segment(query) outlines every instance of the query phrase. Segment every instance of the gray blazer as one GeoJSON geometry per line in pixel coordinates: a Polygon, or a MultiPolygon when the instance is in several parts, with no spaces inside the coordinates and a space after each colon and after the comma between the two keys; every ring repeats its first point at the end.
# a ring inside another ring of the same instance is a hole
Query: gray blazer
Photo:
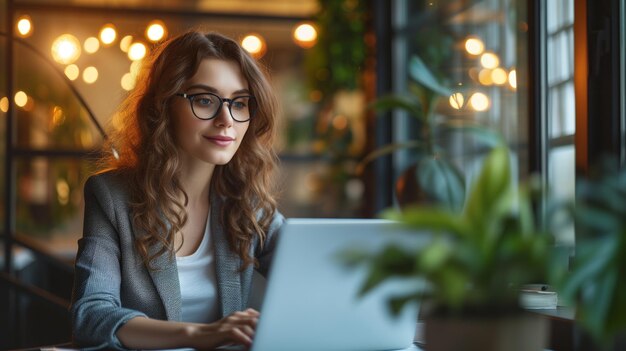
{"type": "MultiPolygon", "coordinates": [[[[181,317],[181,299],[176,260],[165,253],[153,261],[154,270],[148,270],[134,246],[134,233],[129,205],[128,185],[120,175],[110,172],[88,178],[84,190],[85,210],[83,236],[80,240],[75,266],[75,277],[72,297],[71,312],[74,341],[82,346],[124,349],[115,334],[117,329],[133,317],[144,316],[155,319],[179,321],[181,317]]],[[[240,272],[241,260],[229,247],[226,234],[218,218],[221,202],[218,196],[211,196],[211,237],[214,243],[217,286],[222,316],[244,309],[248,301],[253,271],[251,266],[240,272]]],[[[277,211],[268,232],[266,241],[262,250],[255,240],[250,250],[259,261],[258,271],[263,275],[267,273],[275,246],[278,231],[285,219],[277,211]]]]}

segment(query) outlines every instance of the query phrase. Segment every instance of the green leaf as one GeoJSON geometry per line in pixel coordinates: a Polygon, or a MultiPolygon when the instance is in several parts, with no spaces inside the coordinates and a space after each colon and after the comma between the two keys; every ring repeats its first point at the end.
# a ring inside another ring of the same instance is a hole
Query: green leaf
{"type": "Polygon", "coordinates": [[[465,224],[459,216],[443,209],[427,207],[410,207],[401,212],[393,211],[395,210],[383,212],[383,218],[400,221],[405,226],[409,228],[414,228],[420,231],[444,232],[458,236],[464,236],[467,230],[465,224]]]}
{"type": "Polygon", "coordinates": [[[421,272],[427,273],[436,271],[442,267],[446,262],[450,256],[451,252],[450,248],[443,240],[437,240],[432,243],[422,250],[417,258],[418,268],[421,272]]]}
{"type": "Polygon", "coordinates": [[[475,140],[484,145],[491,148],[505,145],[505,141],[499,133],[488,128],[482,126],[472,121],[468,121],[464,119],[453,119],[441,123],[438,127],[441,131],[446,133],[455,132],[467,133],[473,136],[475,140]]]}
{"type": "Polygon", "coordinates": [[[416,176],[418,183],[422,189],[439,203],[445,207],[454,211],[460,211],[463,205],[465,197],[465,185],[463,177],[460,171],[451,163],[439,157],[424,157],[418,164],[416,176]]]}
{"type": "Polygon", "coordinates": [[[368,106],[378,111],[385,111],[389,110],[400,109],[406,111],[409,115],[418,119],[419,120],[425,121],[425,117],[423,111],[422,113],[421,104],[418,100],[413,97],[397,95],[386,95],[377,99],[368,106]]]}
{"type": "Polygon", "coordinates": [[[477,180],[473,184],[469,194],[464,214],[466,220],[479,232],[484,232],[489,230],[494,220],[501,219],[502,215],[510,210],[512,205],[512,183],[511,179],[508,149],[505,147],[499,147],[492,150],[485,159],[481,170],[477,180]]]}
{"type": "Polygon", "coordinates": [[[393,316],[399,315],[402,310],[407,303],[414,302],[419,302],[423,299],[423,294],[419,293],[412,293],[405,295],[401,296],[397,296],[390,298],[389,303],[389,308],[393,316]]]}
{"type": "Polygon", "coordinates": [[[439,83],[439,82],[431,72],[422,60],[417,55],[413,55],[411,59],[409,65],[409,73],[411,77],[419,83],[426,87],[432,91],[445,96],[449,96],[453,93],[451,90],[439,83]]]}

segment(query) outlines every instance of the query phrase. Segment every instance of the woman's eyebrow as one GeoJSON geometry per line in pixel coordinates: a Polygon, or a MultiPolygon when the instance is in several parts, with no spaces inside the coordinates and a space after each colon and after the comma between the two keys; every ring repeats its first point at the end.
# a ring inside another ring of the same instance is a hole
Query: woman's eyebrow
{"type": "MultiPolygon", "coordinates": [[[[213,87],[202,84],[195,84],[188,87],[187,90],[198,89],[205,90],[205,91],[217,94],[219,91],[213,87]]],[[[247,89],[240,89],[238,90],[233,92],[232,95],[249,94],[251,92],[247,89]]]]}

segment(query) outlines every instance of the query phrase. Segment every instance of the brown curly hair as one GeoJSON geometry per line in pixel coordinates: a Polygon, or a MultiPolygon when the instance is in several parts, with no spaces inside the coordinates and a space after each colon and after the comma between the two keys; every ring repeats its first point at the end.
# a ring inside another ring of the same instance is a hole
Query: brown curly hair
{"type": "Polygon", "coordinates": [[[238,64],[249,85],[250,92],[258,100],[258,109],[238,150],[229,163],[215,168],[210,189],[224,200],[219,218],[227,233],[230,247],[242,260],[245,266],[257,262],[249,253],[253,240],[257,239],[263,244],[266,231],[276,210],[276,202],[273,196],[272,175],[277,163],[277,158],[273,148],[277,102],[263,67],[233,40],[217,33],[206,34],[196,31],[189,31],[158,46],[145,61],[134,89],[122,103],[114,119],[114,127],[106,146],[115,151],[104,158],[106,167],[123,173],[130,183],[131,207],[136,234],[135,245],[149,268],[153,259],[165,253],[175,255],[174,239],[187,220],[183,199],[187,200],[187,195],[180,184],[180,161],[177,155],[177,147],[172,131],[172,120],[169,112],[171,99],[196,72],[202,60],[209,58],[233,61],[238,64]],[[149,249],[156,245],[159,249],[151,255],[149,249]]]}

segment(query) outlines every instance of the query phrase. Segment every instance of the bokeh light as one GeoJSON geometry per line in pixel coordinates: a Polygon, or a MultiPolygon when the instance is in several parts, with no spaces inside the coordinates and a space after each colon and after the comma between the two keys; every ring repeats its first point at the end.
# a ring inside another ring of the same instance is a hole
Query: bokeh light
{"type": "Polygon", "coordinates": [[[83,81],[88,84],[91,84],[97,81],[98,77],[98,71],[95,67],[91,66],[88,67],[84,69],[82,77],[83,77],[83,81]]]}
{"type": "Polygon", "coordinates": [[[145,33],[148,40],[152,42],[157,42],[165,38],[167,31],[165,25],[162,21],[158,20],[153,20],[148,26],[145,33]]]}
{"type": "Polygon", "coordinates": [[[73,81],[77,79],[80,73],[78,66],[74,64],[71,64],[67,66],[66,67],[64,71],[64,72],[68,79],[72,80],[73,81]]]}
{"type": "Polygon", "coordinates": [[[477,111],[481,112],[486,110],[490,107],[490,103],[489,99],[484,93],[478,92],[476,93],[475,93],[470,97],[469,102],[472,108],[476,111],[477,111]]]}
{"type": "Polygon", "coordinates": [[[462,93],[458,92],[457,92],[450,95],[449,99],[449,103],[451,107],[458,110],[464,107],[464,97],[462,93]]]}
{"type": "Polygon", "coordinates": [[[480,62],[481,60],[481,65],[485,68],[489,69],[493,69],[499,66],[499,61],[500,63],[499,57],[495,54],[491,52],[485,52],[481,57],[480,62]]]}
{"type": "Polygon", "coordinates": [[[9,106],[9,99],[6,97],[2,97],[0,100],[0,111],[4,112],[4,113],[8,112],[9,106]]]}
{"type": "Polygon", "coordinates": [[[28,98],[27,94],[23,91],[19,91],[15,93],[14,100],[15,104],[19,107],[23,107],[27,104],[28,100],[28,98]]]}
{"type": "Polygon", "coordinates": [[[100,41],[95,37],[90,37],[85,40],[83,47],[86,52],[91,54],[97,52],[100,46],[100,41]]]}
{"type": "Polygon", "coordinates": [[[481,54],[484,52],[485,46],[482,40],[478,38],[474,37],[469,37],[465,42],[465,48],[468,53],[476,56],[481,54]]]}
{"type": "Polygon", "coordinates": [[[135,42],[129,47],[128,54],[129,59],[133,60],[134,61],[140,60],[144,58],[147,52],[147,48],[146,48],[145,44],[144,44],[140,42],[135,42]]]}
{"type": "Polygon", "coordinates": [[[124,90],[128,91],[132,90],[135,86],[136,80],[135,82],[135,77],[129,72],[130,73],[125,73],[121,79],[121,86],[124,90]]]}
{"type": "Polygon", "coordinates": [[[112,44],[115,40],[117,36],[117,32],[114,25],[112,24],[105,24],[107,25],[103,26],[99,34],[100,41],[106,46],[112,44]]]}
{"type": "Polygon", "coordinates": [[[507,76],[507,72],[503,69],[499,67],[496,68],[491,71],[491,78],[494,84],[498,85],[502,85],[506,83],[508,78],[507,76]]]}
{"type": "Polygon", "coordinates": [[[127,53],[132,43],[133,37],[130,35],[125,35],[120,41],[120,48],[123,52],[127,53]]]}
{"type": "Polygon", "coordinates": [[[266,46],[265,41],[260,35],[256,34],[250,34],[245,36],[241,42],[242,47],[247,51],[253,56],[257,58],[262,57],[266,50],[266,46]]]}
{"type": "Polygon", "coordinates": [[[516,69],[512,69],[509,73],[508,77],[509,83],[509,84],[514,90],[517,89],[516,69]]]}
{"type": "Polygon", "coordinates": [[[312,47],[316,44],[317,38],[317,31],[314,26],[308,23],[302,23],[296,27],[293,33],[293,37],[296,44],[304,48],[308,48],[312,47]]]}
{"type": "Polygon", "coordinates": [[[29,16],[25,15],[23,15],[18,18],[16,25],[17,29],[17,33],[22,37],[27,37],[31,35],[33,31],[33,28],[32,21],[29,16]]]}
{"type": "Polygon", "coordinates": [[[64,34],[56,38],[52,44],[51,51],[52,56],[55,61],[61,64],[70,64],[76,61],[80,56],[81,52],[80,43],[76,37],[70,34],[64,34]]]}

